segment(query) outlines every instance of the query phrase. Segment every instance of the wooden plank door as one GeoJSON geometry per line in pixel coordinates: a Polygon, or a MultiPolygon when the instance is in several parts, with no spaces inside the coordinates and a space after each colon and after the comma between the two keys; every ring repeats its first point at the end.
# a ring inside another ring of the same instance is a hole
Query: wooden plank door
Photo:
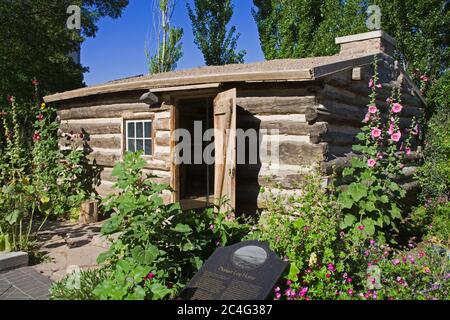
{"type": "Polygon", "coordinates": [[[232,89],[218,94],[214,100],[214,119],[215,141],[215,174],[214,197],[217,204],[223,198],[227,201],[220,207],[220,210],[234,210],[236,207],[236,89],[232,89]]]}

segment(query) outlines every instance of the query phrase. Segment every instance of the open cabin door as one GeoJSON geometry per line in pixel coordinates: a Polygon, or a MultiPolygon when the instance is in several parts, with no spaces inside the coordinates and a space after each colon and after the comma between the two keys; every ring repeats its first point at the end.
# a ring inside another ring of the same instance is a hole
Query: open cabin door
{"type": "Polygon", "coordinates": [[[216,202],[221,204],[220,210],[234,210],[236,207],[236,89],[232,89],[218,94],[214,100],[214,118],[215,140],[215,168],[214,191],[214,197],[216,202]],[[219,201],[225,199],[225,204],[219,201]]]}

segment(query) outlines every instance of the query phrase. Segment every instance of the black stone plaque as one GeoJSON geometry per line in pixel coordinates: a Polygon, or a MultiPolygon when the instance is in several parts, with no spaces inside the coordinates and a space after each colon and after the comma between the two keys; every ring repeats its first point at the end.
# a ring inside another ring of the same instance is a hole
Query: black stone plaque
{"type": "Polygon", "coordinates": [[[253,240],[239,243],[231,246],[218,248],[210,257],[181,293],[178,299],[187,300],[266,300],[276,283],[287,267],[288,263],[280,259],[269,247],[267,243],[253,240]]]}

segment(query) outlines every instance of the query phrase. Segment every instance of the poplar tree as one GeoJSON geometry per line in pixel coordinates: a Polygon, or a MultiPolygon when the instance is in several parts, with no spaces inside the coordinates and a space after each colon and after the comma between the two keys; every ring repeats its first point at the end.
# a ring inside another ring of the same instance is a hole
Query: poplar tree
{"type": "Polygon", "coordinates": [[[149,67],[149,72],[153,74],[174,71],[179,60],[183,56],[181,39],[182,39],[184,33],[182,28],[172,27],[171,20],[175,6],[175,0],[155,0],[156,5],[154,11],[154,30],[155,42],[158,47],[155,54],[152,56],[148,48],[146,53],[149,67]]]}
{"type": "Polygon", "coordinates": [[[222,65],[236,63],[244,63],[245,50],[237,51],[237,42],[240,36],[236,31],[236,26],[231,26],[227,32],[227,27],[233,15],[233,6],[230,0],[216,1],[218,0],[194,0],[195,7],[194,11],[188,3],[187,6],[188,12],[191,20],[196,44],[203,54],[206,65],[222,65]]]}

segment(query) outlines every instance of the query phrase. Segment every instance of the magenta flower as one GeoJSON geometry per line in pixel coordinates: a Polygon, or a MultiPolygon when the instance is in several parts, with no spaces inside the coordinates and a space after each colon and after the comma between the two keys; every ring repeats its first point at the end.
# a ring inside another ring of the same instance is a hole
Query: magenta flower
{"type": "Polygon", "coordinates": [[[368,159],[367,164],[368,166],[372,168],[375,167],[375,166],[377,162],[376,160],[372,159],[368,159]]]}
{"type": "Polygon", "coordinates": [[[40,114],[36,117],[38,121],[42,121],[44,118],[45,117],[41,114],[40,114]]]}
{"type": "Polygon", "coordinates": [[[382,86],[381,84],[377,84],[376,86],[379,90],[380,88],[381,90],[382,86]]]}
{"type": "Polygon", "coordinates": [[[210,228],[209,226],[210,230],[214,230],[215,228],[214,224],[210,224],[210,228]]]}
{"type": "Polygon", "coordinates": [[[395,266],[399,264],[400,264],[400,260],[399,259],[394,259],[392,262],[394,266],[395,264],[395,266]]]}
{"type": "Polygon", "coordinates": [[[328,265],[328,270],[332,272],[335,272],[336,270],[334,265],[330,263],[328,265]]]}
{"type": "Polygon", "coordinates": [[[275,299],[278,300],[281,298],[281,292],[280,294],[279,292],[275,294],[275,299]]]}
{"type": "Polygon", "coordinates": [[[345,280],[349,283],[353,282],[352,281],[352,278],[350,277],[345,280]]]}
{"type": "Polygon", "coordinates": [[[372,79],[370,79],[369,84],[369,88],[373,88],[374,86],[374,80],[372,79]]]}
{"type": "Polygon", "coordinates": [[[373,105],[374,106],[369,106],[368,111],[370,114],[376,114],[374,113],[378,112],[378,108],[377,107],[373,105]]]}
{"type": "Polygon", "coordinates": [[[326,278],[330,278],[331,276],[331,274],[327,273],[326,276],[326,278]]]}
{"type": "Polygon", "coordinates": [[[407,155],[411,154],[411,148],[410,147],[406,147],[405,151],[407,155]]]}
{"type": "Polygon", "coordinates": [[[369,122],[371,118],[371,114],[369,113],[368,112],[365,116],[364,120],[363,118],[363,123],[365,123],[369,122]]]}
{"type": "Polygon", "coordinates": [[[292,281],[291,280],[287,280],[286,285],[291,285],[292,283],[292,281]]]}
{"type": "Polygon", "coordinates": [[[391,135],[391,139],[396,142],[399,142],[401,138],[401,136],[402,136],[400,131],[398,131],[396,132],[391,135]]]}
{"type": "Polygon", "coordinates": [[[275,292],[280,292],[280,287],[277,287],[275,288],[274,289],[275,292]]]}
{"type": "Polygon", "coordinates": [[[151,273],[149,273],[146,278],[148,280],[153,280],[151,279],[155,278],[155,274],[151,273]]]}
{"type": "Polygon", "coordinates": [[[397,103],[395,103],[392,108],[392,112],[394,113],[398,113],[402,111],[403,106],[401,104],[397,103]]]}
{"type": "Polygon", "coordinates": [[[33,141],[35,142],[40,141],[41,137],[39,132],[36,131],[33,135],[33,141]]]}
{"type": "Polygon", "coordinates": [[[378,128],[373,128],[371,132],[372,139],[373,138],[379,138],[381,135],[381,130],[378,128]]]}
{"type": "Polygon", "coordinates": [[[422,75],[420,78],[421,81],[428,82],[429,80],[429,79],[426,75],[422,75]]]}
{"type": "Polygon", "coordinates": [[[305,287],[301,289],[298,294],[300,297],[304,297],[307,293],[308,291],[308,287],[305,287]]]}
{"type": "Polygon", "coordinates": [[[365,227],[364,225],[360,225],[359,227],[358,225],[358,230],[362,231],[363,229],[364,231],[365,227]]]}
{"type": "Polygon", "coordinates": [[[378,152],[377,154],[377,158],[380,160],[383,159],[383,153],[382,152],[378,152]]]}
{"type": "Polygon", "coordinates": [[[350,295],[353,295],[353,290],[352,289],[348,289],[347,293],[350,295]]]}

